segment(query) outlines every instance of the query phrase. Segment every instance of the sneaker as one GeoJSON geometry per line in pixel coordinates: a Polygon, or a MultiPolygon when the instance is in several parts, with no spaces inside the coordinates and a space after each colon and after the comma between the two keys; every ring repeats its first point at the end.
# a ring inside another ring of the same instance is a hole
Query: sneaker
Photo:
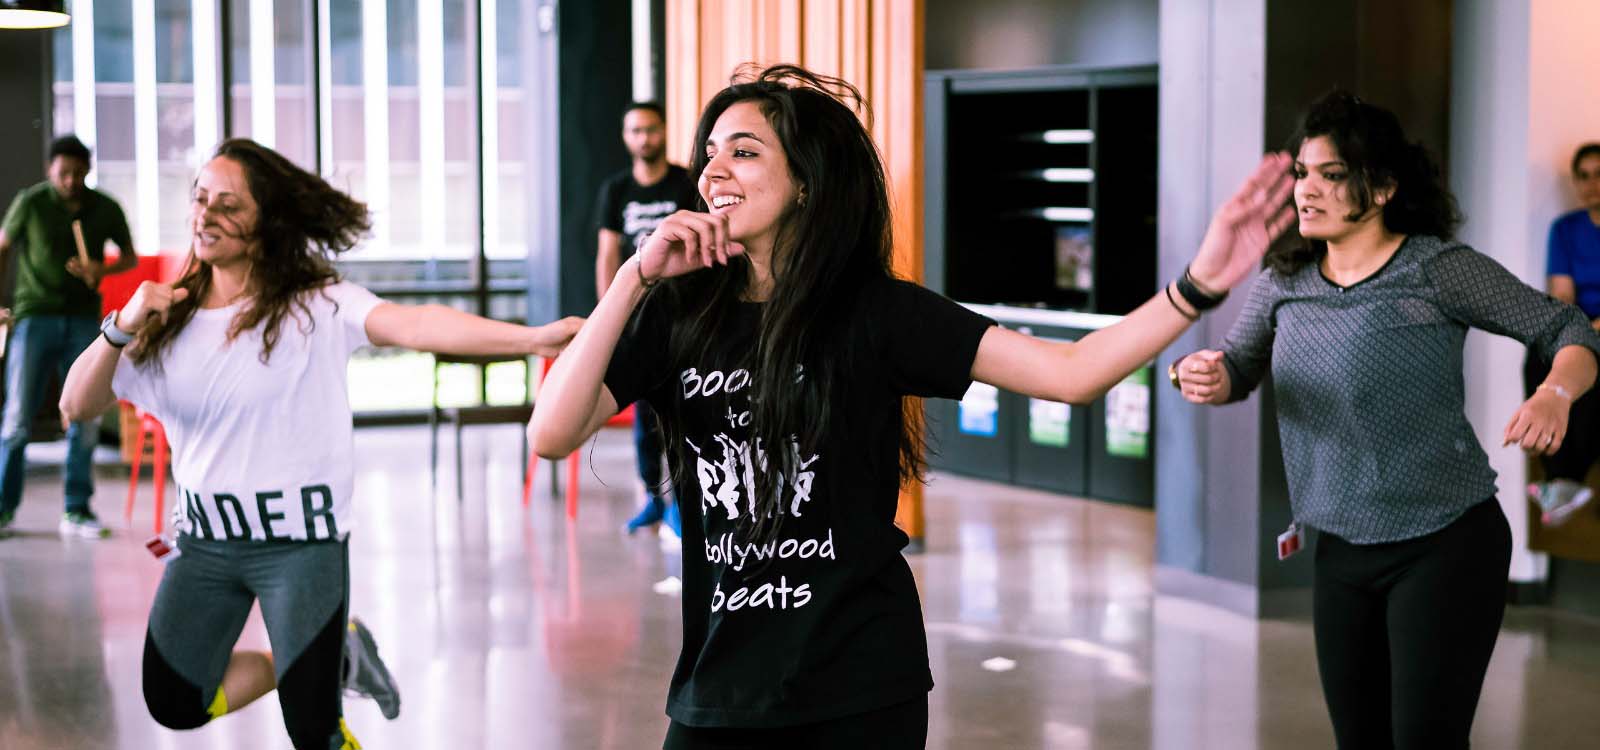
{"type": "Polygon", "coordinates": [[[345,648],[346,659],[343,684],[343,688],[347,693],[375,700],[385,718],[392,720],[398,716],[400,709],[400,698],[395,681],[379,655],[376,643],[370,632],[358,618],[350,618],[347,630],[345,648]]]}
{"type": "Polygon", "coordinates": [[[60,535],[64,537],[77,537],[95,539],[102,539],[110,536],[110,530],[104,527],[92,511],[71,511],[64,514],[58,528],[60,535]]]}
{"type": "Polygon", "coordinates": [[[1550,527],[1559,526],[1588,504],[1594,495],[1589,487],[1567,479],[1559,479],[1550,482],[1530,484],[1528,488],[1529,496],[1541,507],[1541,520],[1544,525],[1550,527]]]}
{"type": "Polygon", "coordinates": [[[657,497],[647,497],[644,504],[632,519],[626,523],[624,529],[626,534],[630,535],[642,528],[655,525],[665,518],[667,504],[657,497]]]}

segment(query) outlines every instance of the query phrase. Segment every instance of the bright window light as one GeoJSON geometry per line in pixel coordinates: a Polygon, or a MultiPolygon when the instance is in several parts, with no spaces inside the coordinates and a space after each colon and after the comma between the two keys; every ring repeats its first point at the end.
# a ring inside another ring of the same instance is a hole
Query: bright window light
{"type": "Polygon", "coordinates": [[[1039,210],[1040,215],[1047,220],[1058,222],[1081,223],[1091,222],[1094,217],[1093,209],[1078,207],[1046,207],[1039,210]]]}
{"type": "Polygon", "coordinates": [[[1046,143],[1055,144],[1086,144],[1094,142],[1094,132],[1086,129],[1052,129],[1043,132],[1043,139],[1046,143]]]}
{"type": "Polygon", "coordinates": [[[1047,181],[1057,183],[1088,183],[1094,181],[1094,170],[1085,168],[1048,168],[1041,171],[1040,176],[1047,181]]]}

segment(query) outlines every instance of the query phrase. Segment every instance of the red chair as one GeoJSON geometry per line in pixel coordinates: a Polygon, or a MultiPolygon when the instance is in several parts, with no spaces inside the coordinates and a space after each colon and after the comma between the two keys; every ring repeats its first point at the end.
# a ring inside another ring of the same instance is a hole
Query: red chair
{"type": "Polygon", "coordinates": [[[137,495],[141,464],[147,439],[153,441],[152,473],[154,489],[154,533],[161,534],[164,527],[164,492],[169,450],[169,445],[162,425],[156,418],[138,409],[124,400],[119,404],[125,414],[130,414],[138,423],[131,460],[130,480],[125,510],[125,522],[131,523],[131,518],[137,495]]]}
{"type": "MultiPolygon", "coordinates": [[[[566,514],[569,519],[575,520],[577,516],[582,449],[573,451],[566,459],[567,469],[567,486],[565,496],[566,514]]],[[[523,487],[523,504],[526,509],[530,505],[533,482],[539,460],[538,455],[529,449],[523,487]]],[[[603,427],[631,426],[634,418],[634,409],[632,404],[608,420],[603,427]]],[[[553,363],[554,359],[544,359],[540,383],[548,373],[553,363]]],[[[552,493],[556,492],[556,482],[552,474],[552,493]]],[[[555,459],[552,464],[558,463],[555,459]]]]}

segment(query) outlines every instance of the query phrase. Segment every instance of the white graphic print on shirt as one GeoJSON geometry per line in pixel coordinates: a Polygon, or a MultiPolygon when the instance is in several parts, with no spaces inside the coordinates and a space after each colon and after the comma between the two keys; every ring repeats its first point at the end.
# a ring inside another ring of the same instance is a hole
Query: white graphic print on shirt
{"type": "Polygon", "coordinates": [[[624,235],[637,240],[640,235],[653,232],[665,218],[679,209],[675,201],[667,200],[648,202],[630,201],[623,206],[624,235]]]}
{"type": "Polygon", "coordinates": [[[305,295],[306,308],[284,322],[270,360],[261,363],[262,325],[228,341],[227,331],[240,306],[198,310],[162,355],[162,367],[136,366],[125,356],[118,361],[112,391],[161,420],[172,448],[173,478],[182,489],[179,506],[185,511],[184,531],[201,538],[222,540],[309,541],[340,539],[352,529],[353,435],[347,380],[349,356],[366,343],[365,320],[381,300],[356,284],[341,282],[305,295]]]}
{"type": "MultiPolygon", "coordinates": [[[[755,479],[757,472],[766,470],[770,457],[759,441],[742,437],[751,422],[749,410],[736,412],[730,405],[725,416],[730,431],[717,432],[701,442],[687,436],[683,438],[694,456],[694,474],[700,489],[700,506],[706,522],[705,560],[740,573],[750,564],[768,561],[837,561],[833,528],[816,529],[813,524],[800,524],[802,536],[779,535],[769,541],[740,542],[736,524],[742,515],[754,521],[757,516],[755,479]]],[[[812,600],[810,582],[794,582],[786,573],[760,585],[744,585],[724,593],[720,579],[712,594],[711,612],[732,612],[742,609],[799,609],[812,600]]],[[[789,502],[780,504],[777,511],[797,519],[804,517],[811,496],[820,454],[802,455],[797,440],[787,445],[795,470],[791,476],[778,477],[777,492],[789,502]]],[[[683,400],[735,394],[750,386],[751,374],[743,368],[726,373],[716,370],[703,374],[693,367],[680,372],[683,400]]],[[[781,532],[793,530],[795,525],[784,525],[781,532]]]]}

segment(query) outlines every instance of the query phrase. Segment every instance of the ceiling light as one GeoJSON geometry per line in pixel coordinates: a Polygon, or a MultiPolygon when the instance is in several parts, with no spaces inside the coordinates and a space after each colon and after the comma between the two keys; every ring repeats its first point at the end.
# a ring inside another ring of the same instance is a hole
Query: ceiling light
{"type": "Polygon", "coordinates": [[[64,8],[64,0],[0,0],[0,29],[40,29],[61,27],[67,25],[70,19],[64,8]]]}

